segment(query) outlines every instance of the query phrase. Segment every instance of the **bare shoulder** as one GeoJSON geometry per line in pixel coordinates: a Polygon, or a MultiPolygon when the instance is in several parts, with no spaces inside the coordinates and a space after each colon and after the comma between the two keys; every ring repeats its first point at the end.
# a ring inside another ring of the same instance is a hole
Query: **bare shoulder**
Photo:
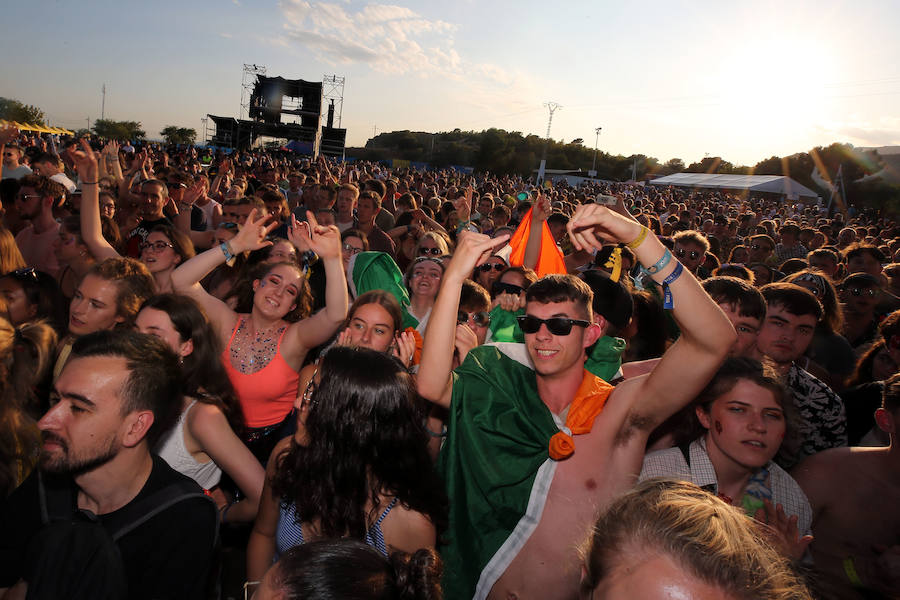
{"type": "Polygon", "coordinates": [[[436,529],[431,520],[424,514],[399,503],[392,509],[389,518],[385,520],[384,527],[385,536],[392,547],[396,549],[411,552],[424,547],[434,547],[436,543],[436,529]]]}

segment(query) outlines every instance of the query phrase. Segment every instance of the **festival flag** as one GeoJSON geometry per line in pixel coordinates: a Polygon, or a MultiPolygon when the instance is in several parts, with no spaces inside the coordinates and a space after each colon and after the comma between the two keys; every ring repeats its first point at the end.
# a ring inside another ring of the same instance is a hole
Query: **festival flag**
{"type": "MultiPolygon", "coordinates": [[[[563,274],[567,273],[563,255],[553,238],[548,226],[544,220],[541,224],[541,241],[539,257],[534,269],[539,277],[551,274],[563,274]]],[[[509,260],[510,265],[517,266],[523,266],[526,246],[531,229],[531,216],[533,209],[532,207],[524,216],[519,226],[509,242],[511,249],[509,260]]]]}

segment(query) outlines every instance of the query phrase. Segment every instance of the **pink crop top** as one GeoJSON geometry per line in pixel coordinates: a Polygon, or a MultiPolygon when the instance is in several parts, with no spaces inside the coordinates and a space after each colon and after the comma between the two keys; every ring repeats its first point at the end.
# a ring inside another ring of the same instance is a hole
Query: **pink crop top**
{"type": "Polygon", "coordinates": [[[290,367],[281,354],[280,347],[287,328],[279,336],[276,353],[270,361],[263,369],[251,374],[242,373],[232,366],[230,358],[230,348],[235,335],[246,317],[241,317],[236,324],[228,344],[223,352],[222,357],[225,369],[240,401],[247,427],[252,428],[259,428],[277,424],[284,420],[293,407],[298,392],[299,374],[290,367]]]}

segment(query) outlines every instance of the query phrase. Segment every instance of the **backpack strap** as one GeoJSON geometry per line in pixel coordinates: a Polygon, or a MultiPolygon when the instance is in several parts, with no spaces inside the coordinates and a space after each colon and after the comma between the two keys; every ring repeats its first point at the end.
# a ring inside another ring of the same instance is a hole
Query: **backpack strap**
{"type": "Polygon", "coordinates": [[[207,503],[215,520],[215,532],[213,542],[213,548],[217,547],[218,543],[219,515],[215,502],[211,497],[201,492],[191,491],[185,491],[186,487],[182,482],[175,482],[156,492],[136,503],[128,511],[138,516],[111,533],[112,539],[117,542],[121,538],[171,507],[181,502],[194,499],[200,499],[207,503]]]}
{"type": "Polygon", "coordinates": [[[691,442],[687,442],[679,445],[678,447],[682,454],[688,467],[690,467],[691,463],[690,456],[690,448],[691,442]]]}

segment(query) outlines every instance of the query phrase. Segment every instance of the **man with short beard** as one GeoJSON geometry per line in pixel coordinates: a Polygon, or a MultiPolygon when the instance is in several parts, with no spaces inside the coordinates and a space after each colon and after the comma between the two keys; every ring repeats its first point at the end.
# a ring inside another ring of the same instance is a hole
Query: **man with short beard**
{"type": "Polygon", "coordinates": [[[26,165],[21,163],[22,157],[22,150],[17,144],[13,143],[4,145],[2,160],[3,164],[2,173],[2,178],[20,179],[25,176],[32,174],[32,170],[26,165]]]}
{"type": "Polygon", "coordinates": [[[123,330],[99,332],[81,337],[73,346],[71,357],[54,386],[50,408],[38,424],[44,436],[39,468],[8,498],[0,513],[0,597],[24,598],[27,587],[51,597],[55,592],[83,589],[94,581],[83,579],[89,575],[97,578],[99,557],[89,562],[82,552],[65,553],[46,536],[59,529],[58,521],[83,520],[85,515],[112,534],[152,513],[153,517],[114,539],[119,551],[128,598],[205,598],[207,575],[212,563],[217,524],[214,505],[195,482],[175,471],[149,450],[177,417],[181,407],[177,357],[159,338],[123,330]],[[184,494],[188,496],[155,513],[151,511],[184,494]],[[58,569],[52,573],[41,572],[49,563],[58,569]],[[42,504],[47,507],[48,519],[42,515],[42,504]],[[165,490],[165,500],[156,494],[165,490]]]}
{"type": "Polygon", "coordinates": [[[45,177],[34,175],[27,175],[20,180],[20,188],[15,201],[15,205],[19,218],[30,223],[16,235],[16,242],[27,265],[56,276],[59,270],[59,264],[53,249],[53,242],[57,239],[60,225],[55,219],[53,212],[54,206],[59,206],[65,196],[65,190],[62,185],[45,177]]]}

